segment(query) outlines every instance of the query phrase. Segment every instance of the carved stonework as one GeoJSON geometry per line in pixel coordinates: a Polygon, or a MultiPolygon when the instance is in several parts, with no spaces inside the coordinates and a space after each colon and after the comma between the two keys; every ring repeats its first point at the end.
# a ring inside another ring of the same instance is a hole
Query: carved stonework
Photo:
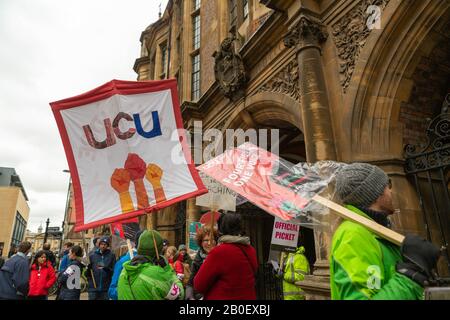
{"type": "Polygon", "coordinates": [[[328,35],[326,31],[324,26],[317,20],[311,17],[301,15],[299,18],[289,30],[288,34],[284,38],[284,42],[285,46],[290,48],[296,46],[300,49],[302,49],[308,46],[315,46],[320,48],[320,44],[327,40],[328,35]]]}
{"type": "Polygon", "coordinates": [[[341,84],[345,93],[354,71],[356,61],[357,61],[361,51],[365,44],[371,30],[367,27],[368,21],[371,17],[371,13],[367,13],[368,7],[372,5],[377,6],[380,10],[380,12],[385,8],[389,0],[363,0],[357,5],[332,27],[332,34],[337,48],[340,65],[341,84]]]}
{"type": "Polygon", "coordinates": [[[218,82],[222,92],[228,99],[235,100],[243,96],[244,91],[243,90],[247,81],[243,60],[239,54],[235,52],[234,43],[236,39],[235,37],[227,37],[221,44],[219,51],[214,52],[213,56],[215,59],[214,72],[215,70],[215,77],[218,82]]]}
{"type": "Polygon", "coordinates": [[[297,59],[295,59],[292,61],[277,74],[267,82],[261,87],[259,88],[258,92],[262,91],[266,91],[280,93],[285,94],[290,96],[294,99],[300,102],[299,77],[299,71],[297,59]]]}

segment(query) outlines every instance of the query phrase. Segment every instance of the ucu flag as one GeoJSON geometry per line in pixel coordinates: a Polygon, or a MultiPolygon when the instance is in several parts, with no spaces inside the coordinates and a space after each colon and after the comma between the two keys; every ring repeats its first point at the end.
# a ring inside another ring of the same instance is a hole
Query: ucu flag
{"type": "Polygon", "coordinates": [[[89,145],[96,149],[103,149],[113,145],[116,143],[116,138],[123,140],[127,140],[134,136],[136,132],[141,136],[147,139],[162,135],[159,117],[157,111],[152,111],[152,121],[153,125],[151,131],[145,131],[142,125],[140,114],[136,113],[132,116],[124,112],[118,113],[111,125],[111,121],[108,117],[103,121],[106,134],[106,138],[102,141],[99,141],[95,138],[90,125],[84,125],[83,128],[85,136],[89,145]],[[126,131],[124,133],[119,127],[119,123],[121,120],[125,121],[134,122],[135,128],[131,127],[126,131]]]}
{"type": "MultiPolygon", "coordinates": [[[[176,79],[156,81],[126,81],[114,80],[80,95],[51,103],[52,108],[64,146],[72,180],[74,199],[75,232],[94,228],[107,224],[124,223],[137,217],[172,205],[207,192],[190,157],[190,151],[183,127],[183,121],[179,104],[176,79]],[[180,151],[174,156],[174,150],[180,151]]],[[[173,296],[177,293],[173,287],[173,296]]]]}

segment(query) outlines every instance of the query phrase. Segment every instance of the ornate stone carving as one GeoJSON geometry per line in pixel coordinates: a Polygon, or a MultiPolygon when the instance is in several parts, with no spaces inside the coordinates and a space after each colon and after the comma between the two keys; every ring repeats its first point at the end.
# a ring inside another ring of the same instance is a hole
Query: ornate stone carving
{"type": "Polygon", "coordinates": [[[275,92],[285,94],[290,96],[294,99],[300,102],[299,77],[299,71],[297,59],[294,59],[278,73],[262,86],[259,88],[258,92],[264,91],[275,92]]]}
{"type": "Polygon", "coordinates": [[[332,27],[332,34],[337,48],[340,65],[341,84],[345,93],[354,71],[356,61],[357,61],[361,51],[365,44],[371,30],[367,26],[367,22],[371,15],[370,13],[366,13],[367,9],[370,5],[378,6],[382,11],[390,0],[363,0],[357,5],[332,27]]]}
{"type": "Polygon", "coordinates": [[[315,46],[321,48],[318,46],[327,39],[328,35],[323,25],[317,20],[311,17],[301,15],[299,18],[289,30],[287,34],[284,38],[284,42],[285,46],[290,48],[296,46],[300,49],[304,48],[308,46],[315,46]]]}
{"type": "Polygon", "coordinates": [[[220,51],[215,51],[213,55],[215,59],[214,72],[215,70],[215,77],[219,84],[221,90],[226,97],[232,100],[235,100],[243,96],[244,92],[243,90],[247,81],[244,65],[242,58],[239,54],[235,52],[234,42],[236,39],[234,36],[225,38],[220,47],[220,51]]]}

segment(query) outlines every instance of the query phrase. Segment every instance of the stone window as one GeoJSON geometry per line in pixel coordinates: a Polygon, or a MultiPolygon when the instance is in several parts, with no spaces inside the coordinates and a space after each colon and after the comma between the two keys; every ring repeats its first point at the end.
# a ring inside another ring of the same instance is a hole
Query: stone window
{"type": "Polygon", "coordinates": [[[243,18],[244,20],[248,18],[249,10],[249,5],[248,0],[243,0],[243,18]]]}
{"type": "Polygon", "coordinates": [[[200,97],[200,54],[198,53],[193,56],[192,57],[192,78],[191,83],[192,87],[191,88],[191,97],[192,101],[197,101],[200,97]]]}
{"type": "Polygon", "coordinates": [[[201,0],[193,0],[193,10],[195,11],[199,9],[200,9],[201,4],[201,0]]]}
{"type": "Polygon", "coordinates": [[[160,45],[161,55],[161,65],[160,78],[163,79],[164,79],[166,75],[167,63],[167,47],[166,43],[162,43],[164,44],[160,45]]]}
{"type": "Polygon", "coordinates": [[[229,0],[229,13],[230,29],[235,28],[239,28],[242,23],[248,18],[249,14],[249,0],[229,0]]]}
{"type": "Polygon", "coordinates": [[[193,16],[193,50],[197,50],[200,46],[200,14],[197,14],[193,16]]]}

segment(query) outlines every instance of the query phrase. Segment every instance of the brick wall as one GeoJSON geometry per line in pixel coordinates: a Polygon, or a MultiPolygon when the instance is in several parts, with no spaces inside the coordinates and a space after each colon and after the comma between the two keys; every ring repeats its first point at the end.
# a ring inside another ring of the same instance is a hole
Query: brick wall
{"type": "Polygon", "coordinates": [[[450,91],[450,40],[437,45],[428,57],[422,57],[412,77],[414,85],[408,102],[403,102],[400,111],[399,121],[404,124],[404,131],[403,144],[416,144],[427,143],[426,134],[426,130],[430,120],[439,114],[446,94],[450,91]]]}

